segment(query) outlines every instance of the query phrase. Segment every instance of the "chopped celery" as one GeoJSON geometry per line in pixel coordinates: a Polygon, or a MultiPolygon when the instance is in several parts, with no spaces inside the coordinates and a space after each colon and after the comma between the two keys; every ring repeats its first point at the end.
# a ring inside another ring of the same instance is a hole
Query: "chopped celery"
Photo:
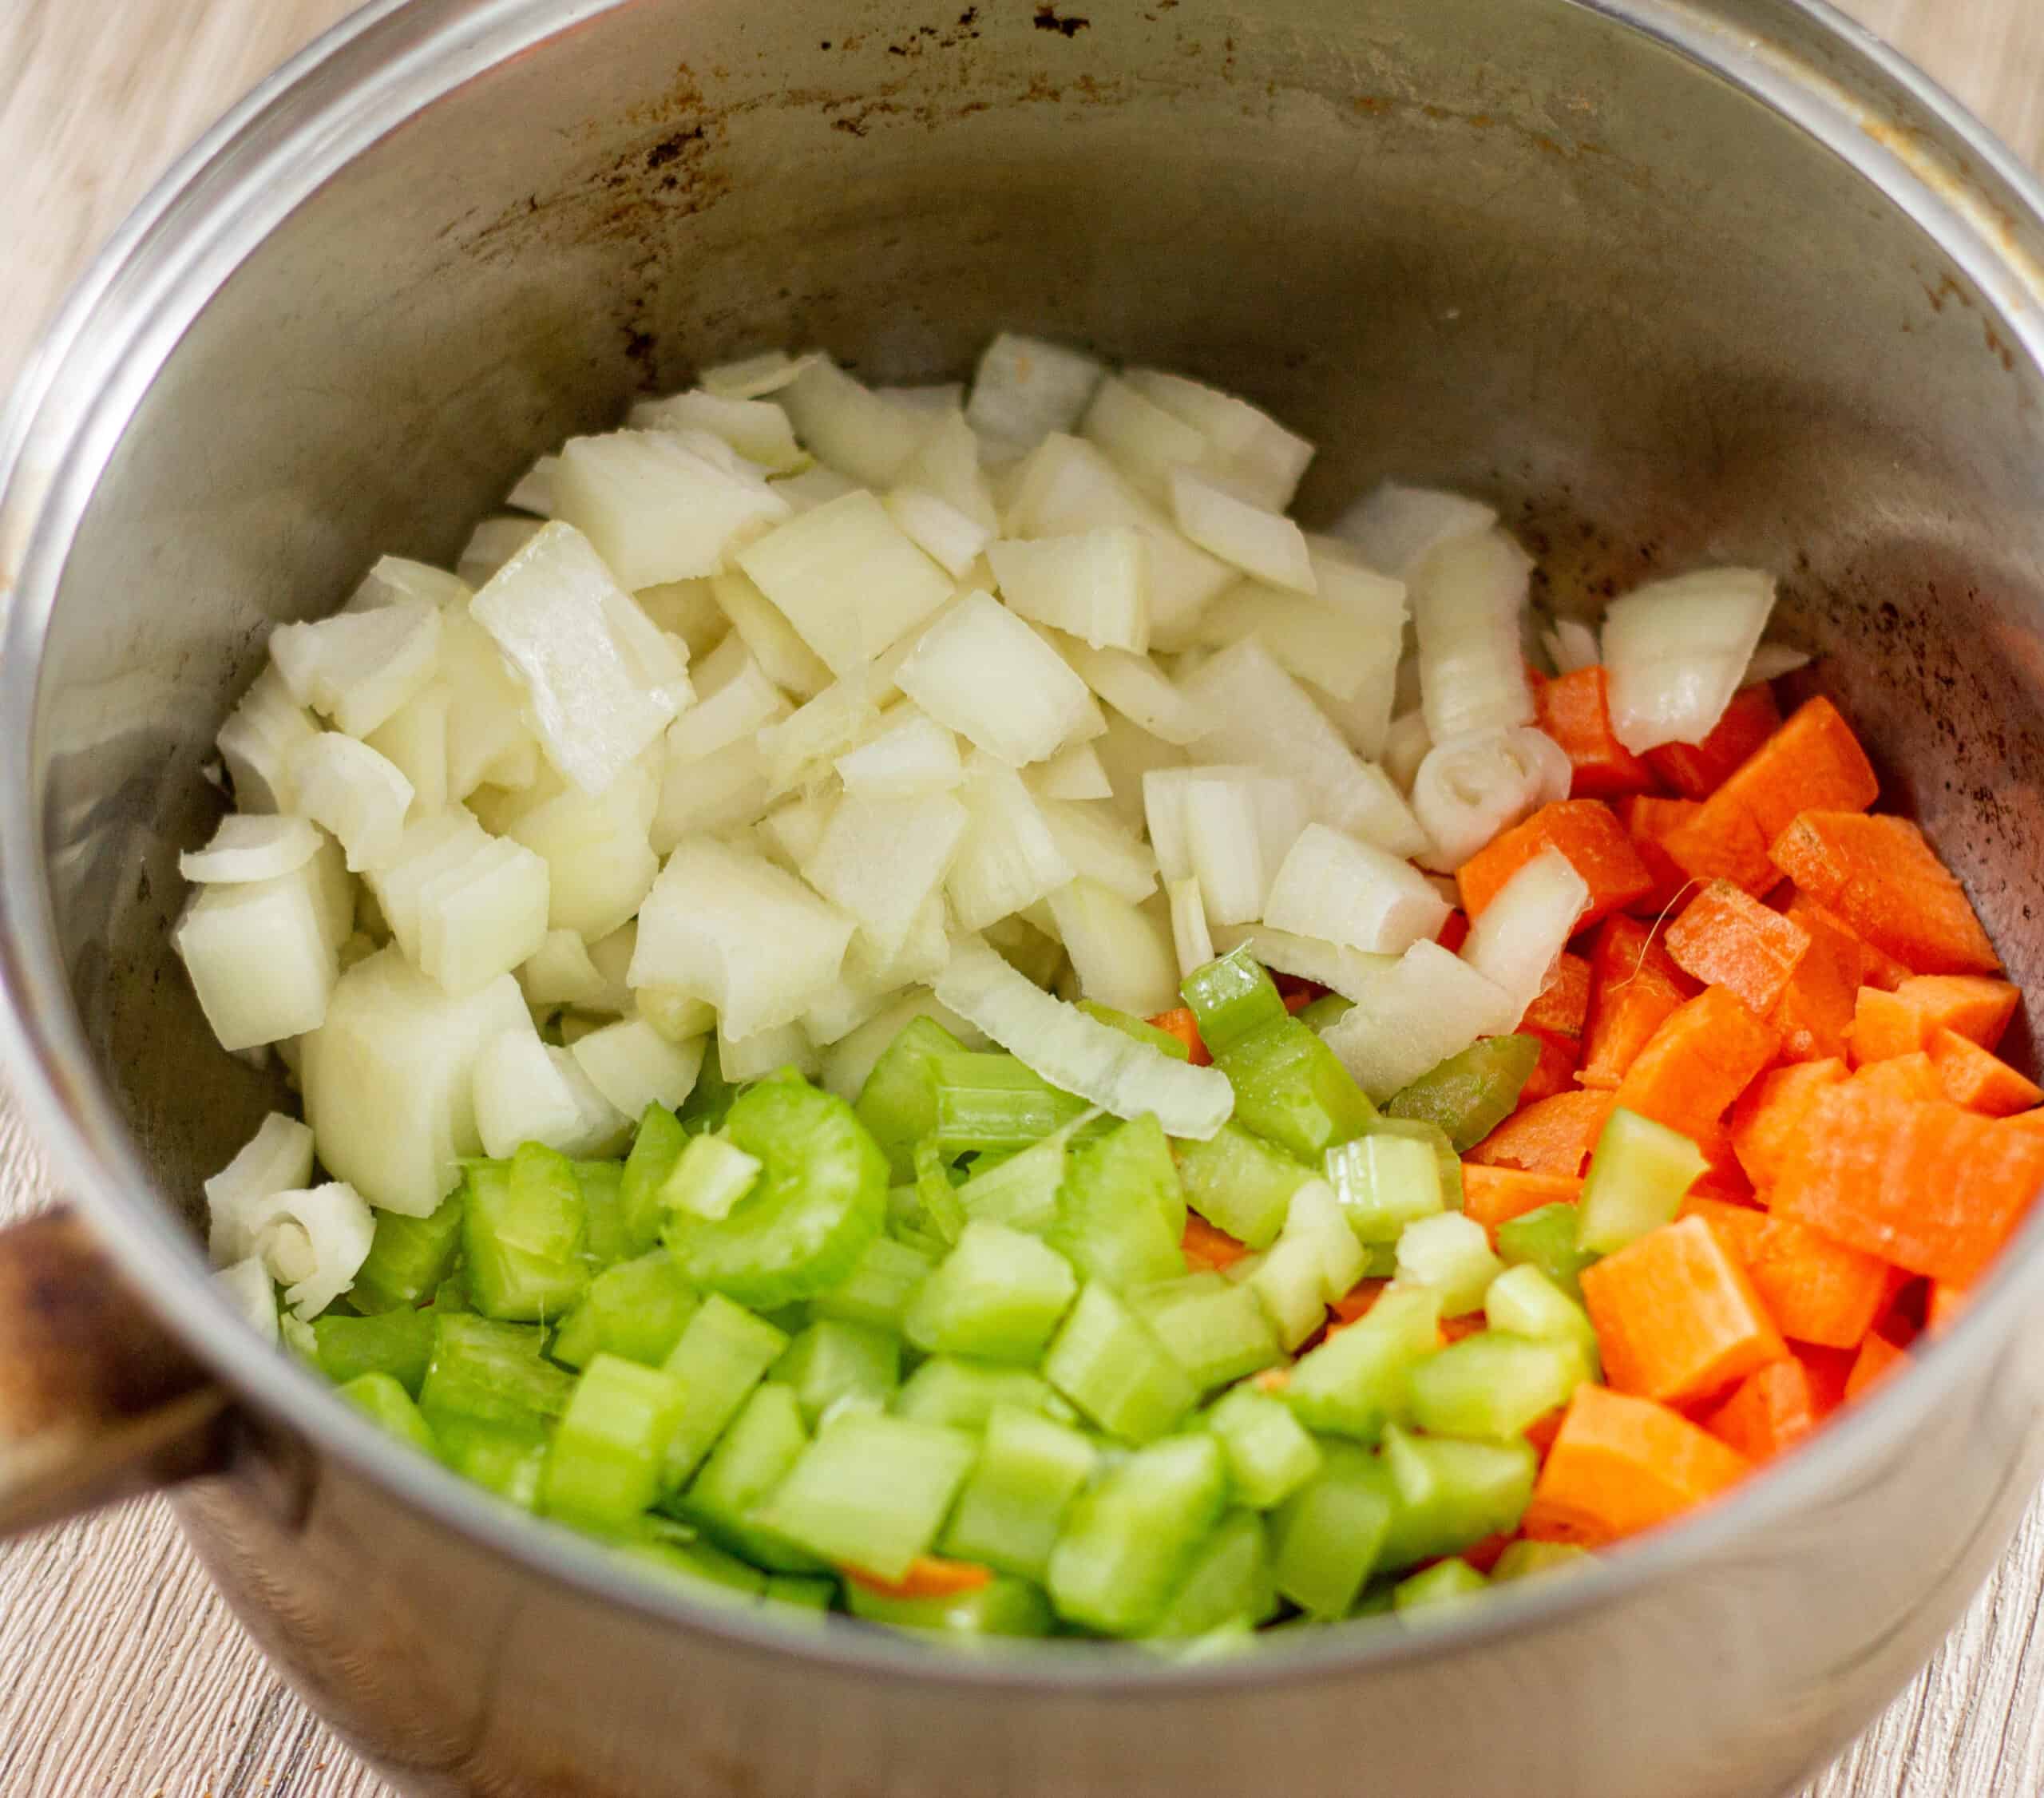
{"type": "Polygon", "coordinates": [[[1186,1208],[1167,1143],[1154,1117],[1145,1116],[1124,1123],[1072,1153],[1048,1240],[1087,1277],[1119,1289],[1175,1277],[1186,1270],[1181,1244],[1186,1208]]]}
{"type": "Polygon", "coordinates": [[[1598,1372],[1598,1345],[1594,1328],[1583,1307],[1534,1265],[1523,1265],[1508,1269],[1493,1280],[1485,1297],[1485,1318],[1491,1329],[1534,1339],[1563,1341],[1579,1349],[1584,1359],[1586,1377],[1595,1377],[1598,1372]]]}
{"type": "Polygon", "coordinates": [[[597,1266],[607,1266],[652,1246],[656,1238],[640,1244],[634,1236],[623,1202],[623,1165],[618,1162],[579,1160],[571,1163],[583,1199],[585,1222],[584,1253],[597,1266]]]}
{"type": "Polygon", "coordinates": [[[723,1072],[718,1043],[714,1034],[708,1040],[695,1083],[677,1112],[678,1120],[690,1135],[722,1129],[731,1106],[743,1089],[741,1085],[727,1079],[723,1072]]]}
{"type": "Polygon", "coordinates": [[[1386,1431],[1381,1458],[1395,1484],[1398,1502],[1379,1558],[1383,1570],[1392,1570],[1440,1556],[1455,1554],[1493,1534],[1507,1534],[1516,1528],[1531,1494],[1538,1465],[1535,1451],[1523,1440],[1508,1444],[1414,1436],[1394,1425],[1386,1431]]]}
{"type": "Polygon", "coordinates": [[[378,1372],[393,1376],[410,1396],[416,1398],[424,1378],[434,1344],[434,1320],[432,1313],[401,1308],[366,1317],[333,1313],[317,1317],[311,1325],[320,1369],[337,1384],[343,1384],[363,1375],[378,1372]]]}
{"type": "Polygon", "coordinates": [[[1231,1121],[1211,1139],[1177,1144],[1178,1168],[1182,1189],[1192,1208],[1214,1225],[1255,1249],[1267,1248],[1281,1230],[1293,1194],[1313,1174],[1311,1169],[1231,1121]]]}
{"type": "Polygon", "coordinates": [[[1332,1620],[1348,1614],[1377,1562],[1396,1504],[1394,1483],[1388,1471],[1369,1452],[1344,1442],[1323,1444],[1324,1464],[1317,1475],[1273,1513],[1270,1522],[1274,1579],[1278,1592],[1313,1618],[1332,1620]]]}
{"type": "Polygon", "coordinates": [[[459,1245],[464,1213],[462,1194],[458,1189],[426,1218],[414,1218],[386,1210],[377,1210],[370,1249],[358,1270],[348,1297],[356,1310],[366,1314],[413,1307],[430,1297],[451,1269],[459,1245]]]}
{"type": "Polygon", "coordinates": [[[891,1332],[869,1325],[822,1318],[800,1332],[770,1373],[770,1379],[788,1386],[797,1396],[803,1416],[812,1427],[827,1415],[847,1406],[883,1410],[900,1384],[901,1340],[891,1332]]]}
{"type": "Polygon", "coordinates": [[[1673,1220],[1688,1189],[1708,1166],[1705,1156],[1692,1141],[1667,1127],[1622,1107],[1610,1112],[1590,1161],[1578,1210],[1578,1248],[1606,1255],[1673,1220]]]}
{"type": "Polygon", "coordinates": [[[1493,1582],[1506,1582],[1554,1572],[1579,1570],[1590,1560],[1590,1551],[1578,1544],[1520,1539],[1510,1543],[1497,1561],[1491,1574],[1493,1582]]]}
{"type": "Polygon", "coordinates": [[[1322,1463],[1320,1449],[1289,1407],[1281,1398],[1242,1385],[1226,1393],[1208,1413],[1207,1424],[1226,1456],[1233,1491],[1242,1502],[1259,1510],[1268,1510],[1284,1502],[1315,1476],[1322,1463]]]}
{"type": "Polygon", "coordinates": [[[530,1424],[557,1416],[564,1409],[573,1381],[542,1356],[543,1333],[537,1328],[500,1322],[471,1313],[437,1312],[434,1345],[421,1392],[421,1404],[438,1429],[440,1413],[453,1413],[485,1423],[530,1424]]]}
{"type": "Polygon", "coordinates": [[[1131,1291],[1129,1301],[1156,1337],[1202,1393],[1272,1365],[1282,1358],[1283,1351],[1268,1315],[1252,1287],[1232,1285],[1218,1277],[1194,1275],[1131,1291]]]}
{"type": "Polygon", "coordinates": [[[1059,1404],[1048,1384],[1037,1373],[1017,1368],[937,1356],[923,1362],[895,1396],[892,1408],[896,1414],[912,1420],[976,1431],[984,1428],[996,1406],[1008,1406],[1044,1412],[1059,1404]]]}
{"type": "Polygon", "coordinates": [[[959,1193],[965,1179],[953,1173],[933,1135],[921,1140],[913,1152],[916,1179],[911,1190],[915,1196],[915,1217],[917,1223],[947,1246],[956,1242],[965,1223],[966,1212],[959,1193]]]}
{"type": "Polygon", "coordinates": [[[767,1577],[763,1596],[769,1601],[809,1612],[824,1613],[832,1610],[840,1589],[839,1581],[830,1576],[814,1577],[774,1573],[767,1577]]]}
{"type": "Polygon", "coordinates": [[[1312,1180],[1293,1194],[1283,1234],[1277,1243],[1246,1277],[1271,1317],[1284,1348],[1295,1349],[1325,1322],[1326,1305],[1352,1289],[1365,1265],[1365,1253],[1348,1224],[1333,1192],[1323,1181],[1312,1180]]]}
{"type": "Polygon", "coordinates": [[[621,1191],[621,1204],[632,1253],[645,1253],[659,1242],[667,1210],[661,1194],[665,1184],[691,1138],[673,1112],[654,1102],[646,1108],[625,1163],[621,1191]]]}
{"type": "Polygon", "coordinates": [[[759,1386],[725,1432],[697,1476],[672,1506],[727,1547],[758,1565],[784,1572],[808,1572],[818,1567],[817,1560],[755,1525],[752,1515],[787,1473],[810,1440],[794,1392],[788,1385],[770,1382],[759,1386]]]}
{"type": "Polygon", "coordinates": [[[845,1598],[850,1614],[869,1622],[958,1638],[992,1637],[1034,1638],[1051,1634],[1054,1622],[1048,1602],[1039,1588],[1020,1578],[1000,1574],[986,1584],[969,1590],[940,1598],[905,1598],[882,1592],[854,1578],[845,1582],[845,1598]]]}
{"type": "Polygon", "coordinates": [[[549,1446],[547,1432],[537,1422],[524,1424],[483,1421],[456,1413],[435,1410],[431,1420],[442,1460],[458,1474],[527,1511],[537,1508],[549,1446]]]}
{"type": "Polygon", "coordinates": [[[1353,1008],[1353,1002],[1333,992],[1329,992],[1312,1001],[1296,1014],[1301,1022],[1319,1035],[1337,1024],[1353,1008]]]}
{"type": "Polygon", "coordinates": [[[1428,1288],[1439,1295],[1443,1315],[1460,1316],[1480,1308],[1490,1284],[1501,1269],[1501,1263],[1490,1248],[1487,1234],[1482,1225],[1462,1213],[1446,1213],[1412,1223],[1401,1234],[1397,1244],[1396,1271],[1399,1281],[1428,1288]]]}
{"type": "Polygon", "coordinates": [[[1179,991],[1198,1020],[1201,1038],[1210,1054],[1218,1059],[1224,1050],[1257,1028],[1286,1015],[1283,1000],[1272,980],[1246,944],[1196,969],[1184,979],[1179,991]]]}
{"type": "Polygon", "coordinates": [[[671,1444],[664,1471],[664,1484],[670,1489],[686,1481],[761,1380],[786,1350],[790,1339],[783,1331],[719,1295],[713,1295],[693,1313],[663,1369],[682,1384],[687,1406],[671,1444]]]}
{"type": "Polygon", "coordinates": [[[899,1332],[910,1300],[933,1265],[933,1257],[914,1246],[885,1235],[875,1238],[844,1279],[811,1301],[810,1311],[818,1317],[834,1317],[899,1332]]]}
{"type": "Polygon", "coordinates": [[[973,1461],[977,1445],[972,1437],[957,1431],[897,1416],[854,1412],[839,1416],[817,1435],[757,1515],[756,1522],[831,1562],[848,1564],[884,1580],[899,1581],[917,1556],[928,1550],[973,1461]]]}
{"type": "Polygon", "coordinates": [[[1329,1337],[1297,1363],[1285,1392],[1285,1400],[1303,1424],[1317,1432],[1373,1442],[1388,1423],[1405,1416],[1413,1370],[1438,1350],[1439,1299],[1431,1290],[1393,1288],[1386,1290],[1363,1317],[1329,1337]]]}
{"type": "Polygon", "coordinates": [[[665,1238],[692,1281],[745,1305],[770,1309],[827,1289],[846,1276],[881,1228],[886,1206],[886,1162],[873,1139],[843,1100],[801,1082],[776,1080],[755,1084],[733,1103],[723,1126],[732,1143],[763,1164],[758,1184],[727,1218],[715,1222],[671,1211],[665,1238]]]}
{"type": "Polygon", "coordinates": [[[508,1163],[473,1162],[466,1169],[462,1245],[468,1285],[477,1309],[487,1317],[505,1321],[549,1321],[564,1313],[580,1296],[591,1272],[584,1255],[586,1212],[580,1185],[568,1158],[536,1142],[522,1145],[508,1163]]]}
{"type": "Polygon", "coordinates": [[[1516,1107],[1520,1091],[1539,1061],[1542,1045],[1536,1036],[1517,1034],[1483,1038],[1436,1065],[1387,1101],[1385,1110],[1391,1117],[1428,1121],[1441,1127],[1458,1153],[1467,1152],[1491,1133],[1516,1107]]]}
{"type": "Polygon", "coordinates": [[[339,1396],[365,1414],[389,1433],[430,1455],[438,1452],[433,1430],[405,1387],[388,1372],[372,1371],[360,1373],[338,1386],[339,1396]]]}
{"type": "Polygon", "coordinates": [[[1535,1266],[1571,1300],[1580,1301],[1580,1273],[1599,1257],[1578,1246],[1578,1206],[1572,1202],[1558,1202],[1545,1206],[1499,1225],[1495,1234],[1499,1257],[1507,1264],[1535,1266]]]}
{"type": "Polygon", "coordinates": [[[680,1210],[698,1218],[721,1222],[753,1190],[762,1172],[762,1162],[718,1135],[703,1134],[690,1139],[660,1191],[663,1209],[680,1210]]]}
{"type": "Polygon", "coordinates": [[[1087,1000],[1079,1000],[1079,1008],[1097,1020],[1180,1062],[1190,1059],[1190,1050],[1183,1039],[1131,1014],[1087,1000]]]}
{"type": "Polygon", "coordinates": [[[1139,1318],[1106,1286],[1096,1281],[1086,1285],[1045,1356],[1041,1370],[1050,1384],[1107,1432],[1137,1444],[1149,1442],[1170,1431],[1193,1407],[1198,1396],[1189,1376],[1139,1318]]]}
{"type": "Polygon", "coordinates": [[[1436,1123],[1424,1120],[1380,1115],[1369,1125],[1368,1134],[1402,1138],[1425,1143],[1434,1153],[1439,1170],[1444,1205],[1448,1210],[1460,1210],[1464,1208],[1464,1197],[1462,1161],[1444,1131],[1436,1123]]]}
{"type": "Polygon", "coordinates": [[[1050,1558],[1068,1508],[1098,1465],[1100,1451],[1083,1434],[1028,1408],[998,1404],[988,1413],[979,1458],[959,1497],[941,1545],[945,1554],[988,1565],[1042,1584],[1047,1577],[1050,1558]]]}
{"type": "Polygon", "coordinates": [[[1415,1367],[1410,1374],[1409,1416],[1420,1428],[1440,1435],[1511,1441],[1541,1416],[1563,1406],[1588,1371],[1584,1351],[1574,1341],[1539,1341],[1491,1329],[1464,1338],[1415,1367]]]}
{"type": "Polygon", "coordinates": [[[694,1596],[705,1601],[732,1602],[764,1599],[769,1577],[760,1570],[709,1544],[699,1542],[683,1543],[664,1537],[629,1535],[617,1543],[618,1551],[640,1566],[672,1577],[694,1596]]]}
{"type": "Polygon", "coordinates": [[[1316,1162],[1329,1147],[1361,1134],[1377,1115],[1369,1100],[1322,1040],[1293,1018],[1280,1014],[1215,1054],[1215,1063],[1229,1078],[1235,1095],[1234,1119],[1251,1132],[1265,1138],[1302,1159],[1316,1162]]]}
{"type": "Polygon", "coordinates": [[[684,1281],[671,1254],[660,1249],[608,1267],[592,1279],[581,1302],[561,1324],[549,1348],[553,1358],[570,1367],[584,1368],[597,1353],[608,1353],[651,1366],[660,1365],[673,1349],[702,1299],[684,1281]]]}
{"type": "Polygon", "coordinates": [[[1024,1148],[1056,1132],[1089,1109],[1085,1100],[1053,1087],[1016,1057],[1000,1051],[961,1052],[939,1055],[935,1063],[935,1135],[947,1152],[1024,1148]]]}
{"type": "Polygon", "coordinates": [[[903,1182],[913,1178],[913,1154],[916,1143],[935,1130],[937,1118],[936,1062],[940,1056],[961,1053],[962,1047],[948,1031],[928,1017],[916,1017],[905,1025],[875,1063],[858,1097],[856,1112],[887,1158],[894,1179],[903,1182]]]}
{"type": "Polygon", "coordinates": [[[1148,1633],[1163,1638],[1198,1638],[1238,1622],[1252,1626],[1267,1619],[1278,1607],[1268,1543],[1262,1519],[1252,1511],[1237,1510],[1227,1513],[1198,1547],[1186,1572],[1148,1633]]]}
{"type": "Polygon", "coordinates": [[[1068,1136],[1060,1131],[1019,1153],[996,1162],[982,1156],[974,1162],[974,1171],[956,1193],[962,1216],[1006,1225],[1017,1230],[1041,1232],[1048,1229],[1056,1216],[1059,1194],[1067,1168],[1068,1136]]]}
{"type": "Polygon", "coordinates": [[[1034,1365],[1076,1293],[1079,1281],[1065,1257],[1036,1237],[991,1222],[975,1220],[967,1225],[956,1247],[922,1285],[907,1309],[903,1329],[909,1340],[924,1352],[1034,1365]]]}
{"type": "Polygon", "coordinates": [[[1490,1582],[1466,1561],[1450,1557],[1399,1582],[1392,1590],[1392,1608],[1400,1614],[1455,1606],[1486,1590],[1490,1582]]]}
{"type": "Polygon", "coordinates": [[[1446,1208],[1439,1165],[1432,1148],[1424,1141],[1374,1131],[1329,1149],[1325,1158],[1325,1174],[1357,1237],[1366,1245],[1396,1244],[1407,1225],[1442,1212],[1446,1208]]]}
{"type": "Polygon", "coordinates": [[[541,1506],[549,1514],[598,1530],[617,1528],[638,1515],[657,1495],[664,1462],[687,1400],[680,1382],[659,1369],[600,1352],[588,1364],[553,1433],[541,1486],[541,1506]]]}
{"type": "Polygon", "coordinates": [[[1170,1437],[1138,1450],[1079,1498],[1052,1554],[1049,1578],[1052,1595],[1062,1616],[1111,1634],[1131,1636],[1155,1624],[1191,1563],[1198,1547],[1222,1515],[1228,1491],[1225,1463],[1218,1445],[1210,1436],[1198,1434],[1170,1437]]]}

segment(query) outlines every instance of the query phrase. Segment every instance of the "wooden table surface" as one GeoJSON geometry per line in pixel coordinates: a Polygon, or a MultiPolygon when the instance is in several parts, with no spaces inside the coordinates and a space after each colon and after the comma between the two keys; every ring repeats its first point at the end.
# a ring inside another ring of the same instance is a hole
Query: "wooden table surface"
{"type": "MultiPolygon", "coordinates": [[[[0,1550],[0,1798],[394,1798],[268,1671],[206,1583],[160,1502],[146,1500],[0,1550]]],[[[342,0],[0,0],[0,390],[4,390],[62,290],[164,165],[242,90],[347,9],[342,0]]],[[[2044,1788],[2044,1658],[2037,1630],[2044,1594],[2044,1503],[2033,1507],[2010,1554],[1930,1667],[1803,1798],[2035,1798],[2044,1788]]],[[[1910,55],[1979,113],[2033,163],[2044,164],[2044,4],[2038,0],[1844,0],[1845,9],[1910,55]]],[[[51,1190],[40,1158],[0,1093],[0,1220],[42,1203],[51,1190]]]]}

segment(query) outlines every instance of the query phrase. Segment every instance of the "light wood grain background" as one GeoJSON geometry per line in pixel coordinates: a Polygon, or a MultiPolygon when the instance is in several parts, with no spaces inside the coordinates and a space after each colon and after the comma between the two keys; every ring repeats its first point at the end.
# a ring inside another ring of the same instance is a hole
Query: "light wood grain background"
{"type": "MultiPolygon", "coordinates": [[[[271,1674],[206,1584],[160,1503],[143,1501],[0,1550],[0,1798],[393,1798],[271,1674]]],[[[341,0],[0,0],[0,390],[10,382],[65,286],[170,159],[245,88],[347,10],[341,0]]],[[[2031,1798],[2044,1792],[2044,1657],[2036,1638],[2044,1588],[2044,1505],[2033,1508],[2007,1559],[1931,1666],[1804,1798],[2031,1798]]],[[[1980,113],[2033,163],[2044,162],[2044,0],[1844,0],[1848,10],[1916,60],[1980,113]]],[[[0,1220],[42,1203],[50,1190],[42,1162],[0,1093],[0,1220]]]]}

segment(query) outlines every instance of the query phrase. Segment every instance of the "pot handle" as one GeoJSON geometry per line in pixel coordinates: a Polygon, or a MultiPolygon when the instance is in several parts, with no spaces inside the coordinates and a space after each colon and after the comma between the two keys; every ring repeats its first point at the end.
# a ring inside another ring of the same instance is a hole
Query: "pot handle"
{"type": "Polygon", "coordinates": [[[0,1538],[132,1495],[192,1477],[220,1463],[227,1397],[207,1372],[134,1297],[82,1221],[63,1206],[0,1231],[0,1538]]]}

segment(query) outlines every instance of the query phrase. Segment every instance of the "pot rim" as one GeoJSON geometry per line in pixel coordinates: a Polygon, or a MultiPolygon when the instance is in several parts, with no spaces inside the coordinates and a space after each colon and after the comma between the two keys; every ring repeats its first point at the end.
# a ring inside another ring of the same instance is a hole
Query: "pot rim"
{"type": "MultiPolygon", "coordinates": [[[[344,164],[446,92],[507,58],[630,0],[370,0],[259,84],[172,167],[94,259],[23,369],[0,430],[0,1067],[57,1170],[146,1301],[242,1399],[415,1510],[550,1580],[770,1656],[939,1684],[1115,1695],[1345,1677],[1370,1664],[1448,1656],[1613,1602],[1736,1543],[1834,1487],[1945,1400],[1967,1370],[1994,1353],[2044,1287],[2044,1207],[2030,1218],[1958,1324],[1877,1396],[1700,1515],[1620,1549],[1577,1578],[1523,1585],[1419,1631],[1293,1631],[1249,1656],[1189,1666],[1091,1644],[1022,1645],[998,1657],[949,1655],[881,1630],[802,1628],[691,1599],[581,1538],[517,1511],[386,1436],[290,1358],[257,1344],[212,1287],[203,1253],[156,1190],[88,1047],[62,974],[31,791],[34,705],[42,639],[73,532],[131,414],[189,323],[247,255],[344,164]]],[[[1626,27],[1725,80],[1844,160],[1972,279],[2032,372],[2044,374],[2044,186],[1967,110],[1895,52],[1820,0],[1761,0],[1782,33],[1824,47],[1830,72],[1726,16],[1736,0],[1562,0],[1626,27]]]]}

